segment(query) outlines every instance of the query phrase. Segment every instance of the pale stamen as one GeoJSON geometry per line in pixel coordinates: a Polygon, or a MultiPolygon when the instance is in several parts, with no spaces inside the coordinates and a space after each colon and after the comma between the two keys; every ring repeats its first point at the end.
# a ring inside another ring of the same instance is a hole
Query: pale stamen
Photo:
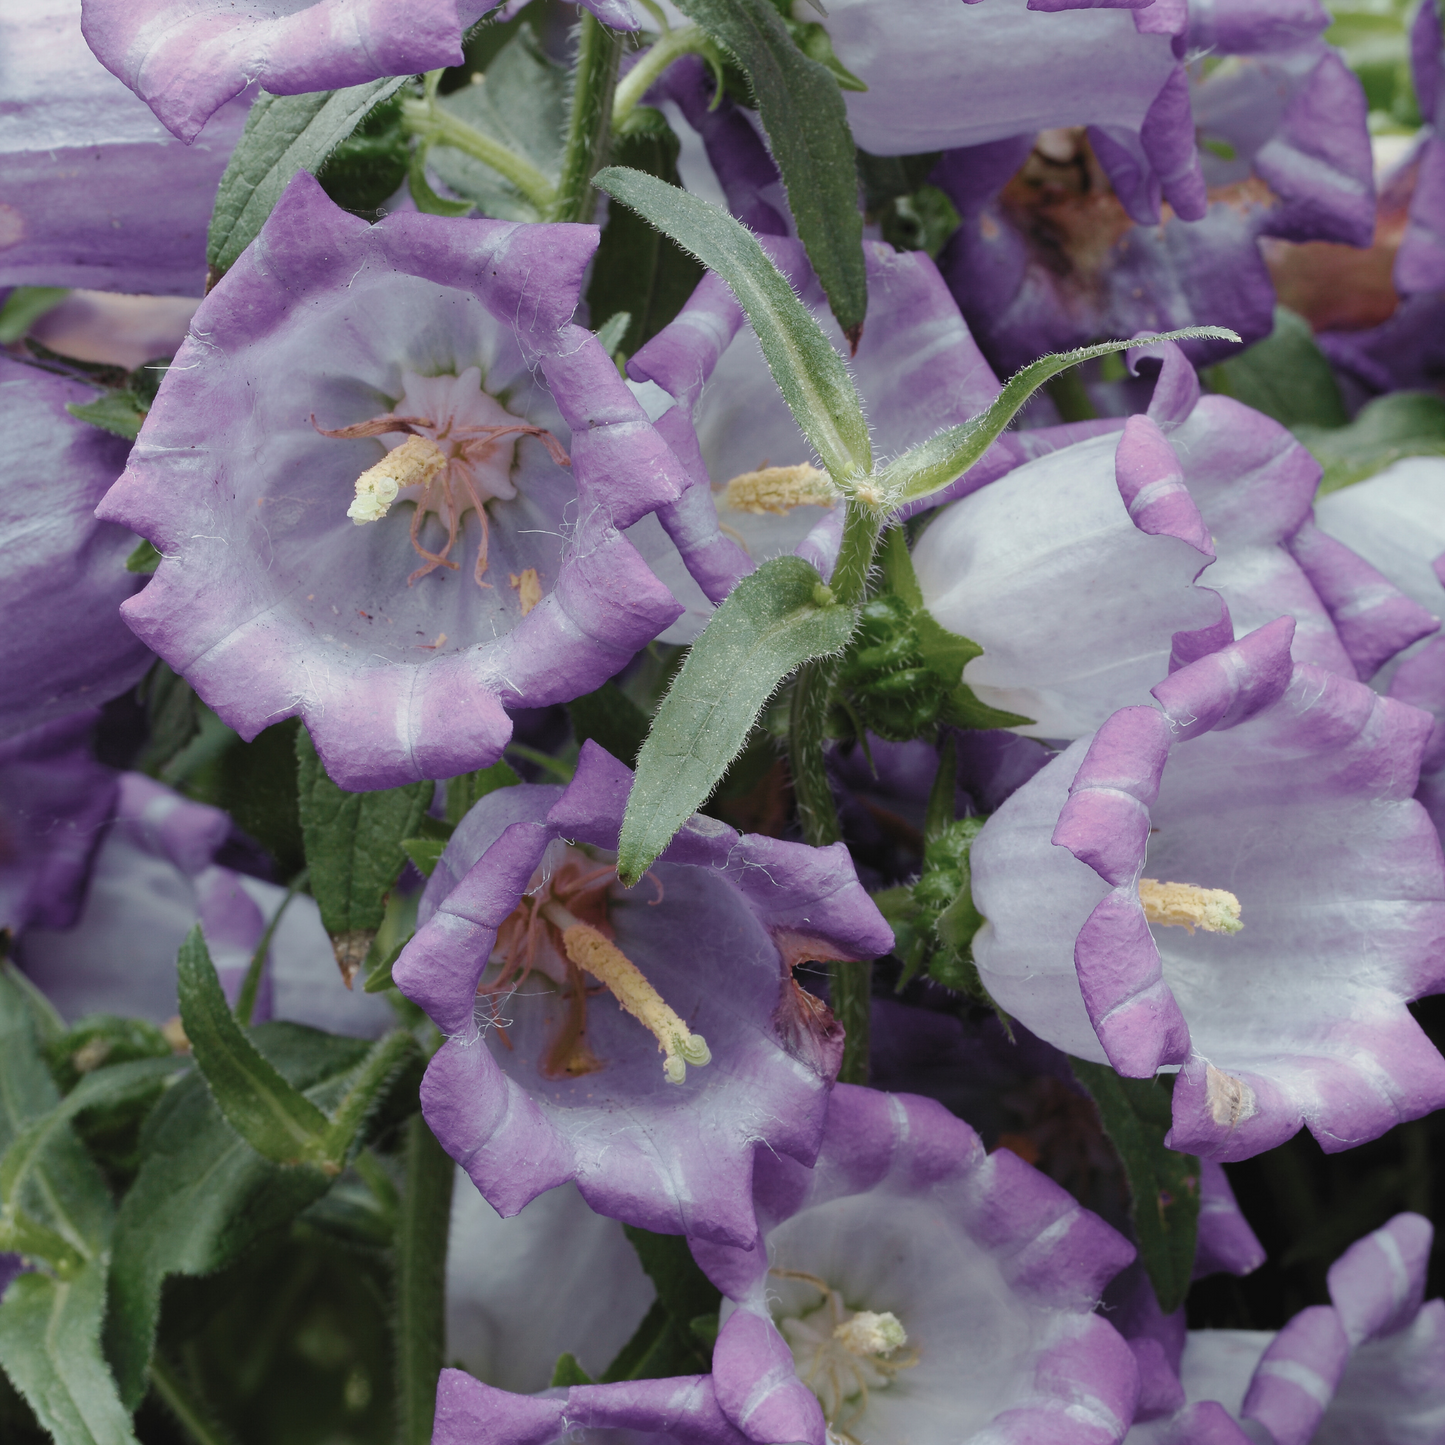
{"type": "Polygon", "coordinates": [[[808,464],[787,467],[768,467],[734,477],[722,490],[722,500],[725,507],[754,514],[784,514],[801,505],[832,507],[838,499],[838,493],[827,473],[808,464]]]}
{"type": "Polygon", "coordinates": [[[1148,923],[1164,926],[1183,926],[1193,933],[1196,927],[1212,933],[1234,934],[1241,930],[1241,905],[1237,896],[1227,890],[1202,888],[1194,885],[1143,878],[1139,883],[1139,894],[1148,923]]]}
{"type": "Polygon", "coordinates": [[[358,525],[379,520],[385,516],[402,488],[427,485],[447,464],[446,455],[434,442],[425,437],[413,435],[389,453],[378,463],[361,474],[355,484],[355,496],[346,514],[358,525]]]}
{"type": "Polygon", "coordinates": [[[667,1082],[679,1084],[685,1080],[687,1065],[704,1066],[712,1060],[705,1038],[690,1029],[625,954],[592,925],[581,922],[557,901],[544,903],[539,910],[560,932],[566,957],[581,970],[602,982],[623,1008],[652,1033],[665,1057],[664,1071],[667,1082]]]}

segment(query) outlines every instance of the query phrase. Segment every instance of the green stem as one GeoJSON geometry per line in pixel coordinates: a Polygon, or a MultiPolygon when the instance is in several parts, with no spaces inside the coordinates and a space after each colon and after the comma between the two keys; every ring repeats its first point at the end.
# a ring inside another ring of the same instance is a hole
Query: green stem
{"type": "Polygon", "coordinates": [[[500,174],[540,211],[544,212],[554,204],[555,192],[547,177],[533,165],[481,131],[427,100],[407,100],[403,106],[403,125],[408,134],[421,136],[435,144],[451,146],[484,163],[500,174]]]}
{"type": "Polygon", "coordinates": [[[872,504],[855,500],[848,503],[843,535],[838,559],[830,583],[833,593],[846,605],[857,607],[865,600],[869,578],[886,514],[882,509],[872,504]]]}
{"type": "Polygon", "coordinates": [[[371,1149],[363,1149],[350,1164],[352,1168],[367,1186],[394,1230],[399,1216],[401,1198],[390,1175],[371,1149]]]}
{"type": "Polygon", "coordinates": [[[406,1176],[396,1237],[396,1349],[398,1380],[398,1445],[431,1445],[438,1379],[443,1363],[445,1339],[445,1272],[455,1165],[435,1138],[419,1112],[407,1124],[406,1176]]]}
{"type": "Polygon", "coordinates": [[[397,1028],[375,1044],[359,1069],[357,1078],[337,1108],[328,1131],[327,1146],[328,1162],[342,1165],[358,1131],[375,1104],[381,1088],[406,1057],[417,1048],[411,1032],[397,1028]]]}
{"type": "Polygon", "coordinates": [[[270,919],[254,952],[237,998],[234,1013],[239,1025],[244,1028],[250,1026],[266,959],[276,930],[286,909],[298,892],[306,886],[309,879],[309,870],[303,869],[292,881],[285,896],[270,919]]]}
{"type": "Polygon", "coordinates": [[[229,1437],[222,1433],[209,1418],[201,1403],[195,1399],[182,1379],[157,1352],[152,1359],[150,1367],[150,1382],[156,1393],[183,1429],[197,1445],[230,1445],[229,1437]]]}
{"type": "Polygon", "coordinates": [[[612,103],[621,48],[621,36],[607,27],[586,10],[581,13],[570,113],[559,182],[548,218],[555,221],[591,222],[596,204],[591,179],[604,162],[609,138],[612,103]]]}
{"type": "Polygon", "coordinates": [[[613,134],[619,134],[627,119],[653,84],[675,60],[688,53],[704,53],[708,43],[705,32],[698,26],[688,26],[666,32],[646,51],[616,88],[613,99],[611,125],[613,134]]]}

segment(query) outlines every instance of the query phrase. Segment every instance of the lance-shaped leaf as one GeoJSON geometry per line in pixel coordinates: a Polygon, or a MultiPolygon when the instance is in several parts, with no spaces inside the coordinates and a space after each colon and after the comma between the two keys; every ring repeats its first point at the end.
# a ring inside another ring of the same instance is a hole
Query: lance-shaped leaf
{"type": "Polygon", "coordinates": [[[748,230],[721,210],[658,178],[633,170],[611,166],[594,177],[594,184],[634,210],[723,278],[748,316],[772,374],[797,423],[832,477],[840,482],[867,475],[872,465],[871,445],[857,392],[845,365],[812,316],[748,230]]]}
{"type": "Polygon", "coordinates": [[[308,734],[302,728],[297,734],[300,818],[312,890],[348,988],[360,967],[385,916],[386,897],[407,861],[404,842],[416,836],[435,791],[432,782],[420,782],[393,789],[362,793],[345,792],[329,779],[308,734]]]}
{"type": "Polygon", "coordinates": [[[811,564],[793,555],[769,560],[737,585],[697,640],[660,708],[638,757],[636,779],[627,804],[619,845],[618,874],[628,886],[636,883],[681,826],[705,800],[742,747],[764,704],[787,675],[808,660],[837,652],[846,644],[857,619],[855,611],[838,603],[811,564]]]}
{"type": "Polygon", "coordinates": [[[327,1144],[330,1121],[320,1109],[284,1079],[243,1032],[232,1015],[198,924],[193,928],[180,949],[178,961],[178,988],[182,1021],[198,1065],[226,1119],[258,1153],[280,1164],[319,1167],[329,1162],[327,1144]]]}
{"type": "Polygon", "coordinates": [[[57,1445],[136,1445],[129,1412],[120,1400],[115,1381],[102,1354],[100,1339],[106,1301],[104,1263],[95,1259],[65,1279],[36,1271],[13,1280],[0,1303],[0,1364],[57,1445]]]}
{"type": "MultiPolygon", "coordinates": [[[[774,159],[778,164],[798,231],[839,324],[854,346],[863,324],[867,298],[855,149],[837,74],[798,47],[812,27],[795,39],[772,0],[678,0],[678,6],[734,57],[747,76],[774,159]]],[[[823,31],[823,54],[831,54],[823,31]]]]}
{"type": "Polygon", "coordinates": [[[1197,1158],[1166,1148],[1162,1142],[1172,1123],[1172,1078],[1124,1079],[1108,1066],[1071,1058],[1072,1071],[1097,1105],[1103,1126],[1123,1163],[1131,1191],[1131,1218],[1139,1251],[1162,1310],[1168,1314],[1182,1306],[1189,1287],[1194,1263],[1200,1199],[1200,1164],[1197,1158]]]}
{"type": "Polygon", "coordinates": [[[99,1070],[83,1077],[77,1086],[56,1106],[24,1126],[13,1138],[0,1157],[0,1216],[8,1215],[17,1205],[24,1185],[54,1139],[79,1114],[90,1108],[123,1105],[155,1093],[177,1072],[189,1066],[189,1060],[181,1057],[139,1059],[99,1070]]]}
{"type": "MultiPolygon", "coordinates": [[[[192,1072],[166,1094],[146,1122],[141,1139],[142,1168],[121,1206],[113,1238],[109,1309],[105,1323],[105,1343],[126,1405],[133,1408],[145,1393],[147,1367],[154,1338],[162,1282],[170,1274],[205,1275],[223,1267],[265,1234],[286,1224],[328,1190],[331,1181],[320,1169],[279,1166],[258,1154],[224,1118],[202,1076],[192,1072]]],[[[332,1036],[294,1024],[267,1023],[250,1035],[270,1066],[318,1110],[334,1108],[371,1048],[366,1041],[332,1036]]]]}
{"type": "Polygon", "coordinates": [[[302,169],[314,174],[373,107],[397,92],[409,77],[390,77],[343,89],[278,97],[260,91],[250,109],[244,133],[222,176],[208,232],[206,261],[214,279],[225,273],[256,236],[290,180],[302,169]]]}
{"type": "MultiPolygon", "coordinates": [[[[974,464],[997,438],[1031,395],[1050,378],[1081,362],[1146,344],[1142,339],[1100,343],[1064,353],[1047,355],[1021,369],[1005,384],[996,400],[984,412],[921,443],[883,468],[876,480],[890,503],[895,506],[920,500],[944,488],[974,464]]],[[[1239,342],[1241,337],[1229,329],[1217,327],[1192,327],[1148,337],[1148,343],[1194,339],[1218,339],[1239,342]]]]}

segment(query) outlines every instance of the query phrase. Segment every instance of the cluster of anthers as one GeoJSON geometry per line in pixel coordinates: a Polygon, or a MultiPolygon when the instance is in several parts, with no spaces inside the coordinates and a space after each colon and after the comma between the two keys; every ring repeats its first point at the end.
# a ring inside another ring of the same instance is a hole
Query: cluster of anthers
{"type": "MultiPolygon", "coordinates": [[[[565,1017],[551,1039],[540,1067],[545,1078],[574,1078],[602,1068],[585,1037],[588,977],[611,993],[623,1009],[653,1034],[664,1057],[664,1075],[669,1083],[683,1083],[688,1065],[703,1067],[712,1060],[705,1038],[692,1032],[636,966],[610,938],[607,918],[608,892],[616,877],[615,864],[599,864],[571,847],[562,863],[539,877],[499,929],[491,960],[499,972],[477,988],[480,996],[492,999],[512,993],[537,971],[554,983],[567,1007],[565,1017]]],[[[653,903],[661,902],[661,885],[653,878],[658,893],[653,903]]]]}
{"type": "Polygon", "coordinates": [[[866,1412],[870,1390],[887,1387],[900,1371],[914,1367],[920,1359],[916,1348],[908,1349],[908,1336],[902,1324],[893,1312],[850,1311],[839,1293],[814,1274],[774,1267],[769,1273],[779,1278],[801,1281],[817,1289],[823,1298],[818,1308],[800,1317],[783,1317],[778,1326],[791,1350],[799,1378],[818,1397],[827,1422],[830,1441],[858,1443],[846,1428],[866,1412]]]}
{"type": "Polygon", "coordinates": [[[1239,898],[1228,890],[1203,888],[1195,885],[1141,878],[1138,887],[1147,922],[1161,926],[1183,926],[1192,934],[1196,927],[1206,932],[1232,934],[1239,932],[1243,926],[1239,898]]]}
{"type": "MultiPolygon", "coordinates": [[[[465,399],[464,406],[437,407],[438,416],[387,413],[347,427],[328,429],[312,424],[321,435],[336,439],[377,438],[400,435],[406,438],[357,478],[348,514],[357,526],[382,519],[397,500],[415,502],[409,539],[424,563],[408,576],[409,586],[439,567],[459,569],[449,555],[459,536],[465,511],[476,510],[481,535],[473,576],[479,587],[491,586],[483,580],[488,566],[489,526],[485,503],[493,499],[509,500],[517,494],[510,477],[514,443],[503,444],[504,437],[533,436],[541,441],[556,464],[570,467],[569,455],[549,430],[518,421],[482,389],[480,368],[469,368],[454,379],[453,393],[465,399]],[[438,551],[428,550],[420,533],[426,514],[434,512],[447,528],[446,544],[438,551]],[[462,423],[458,411],[493,418],[484,424],[462,423]]],[[[439,380],[408,378],[413,383],[439,380]]]]}

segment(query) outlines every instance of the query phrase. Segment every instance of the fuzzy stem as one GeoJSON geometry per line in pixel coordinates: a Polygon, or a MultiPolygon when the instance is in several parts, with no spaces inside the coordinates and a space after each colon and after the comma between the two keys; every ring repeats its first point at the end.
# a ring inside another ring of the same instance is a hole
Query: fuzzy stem
{"type": "Polygon", "coordinates": [[[238,1023],[244,1028],[250,1026],[265,964],[275,932],[286,909],[300,890],[307,886],[310,871],[303,868],[290,884],[288,890],[269,921],[254,952],[239,991],[234,1011],[238,1023]]]}
{"type": "Polygon", "coordinates": [[[407,1124],[406,1175],[396,1236],[396,1350],[398,1381],[398,1445],[428,1445],[432,1438],[439,1373],[443,1365],[445,1338],[445,1274],[454,1172],[454,1166],[418,1111],[407,1124]]]}
{"type": "Polygon", "coordinates": [[[548,218],[555,221],[590,222],[597,205],[591,179],[604,162],[609,139],[611,113],[622,39],[588,11],[581,12],[570,113],[559,181],[548,218]]]}
{"type": "Polygon", "coordinates": [[[631,113],[654,83],[675,60],[688,53],[704,53],[708,44],[705,32],[698,26],[686,26],[663,34],[642,56],[616,87],[612,107],[611,127],[614,134],[619,133],[631,113]]]}
{"type": "Polygon", "coordinates": [[[541,171],[494,139],[427,100],[409,100],[403,104],[403,124],[408,133],[420,136],[434,144],[450,145],[491,167],[514,186],[540,211],[546,212],[556,200],[553,187],[541,171]]]}

